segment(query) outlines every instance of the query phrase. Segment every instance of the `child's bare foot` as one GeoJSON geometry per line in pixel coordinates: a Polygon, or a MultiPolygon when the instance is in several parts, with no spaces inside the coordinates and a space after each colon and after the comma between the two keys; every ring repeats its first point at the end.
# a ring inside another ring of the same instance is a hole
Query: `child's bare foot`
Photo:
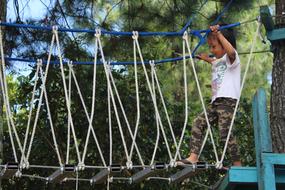
{"type": "Polygon", "coordinates": [[[233,164],[233,166],[242,166],[242,165],[241,161],[234,161],[233,164]]]}
{"type": "Polygon", "coordinates": [[[179,165],[192,164],[194,164],[198,162],[198,155],[194,153],[191,153],[189,157],[178,161],[176,162],[178,166],[179,165]]]}

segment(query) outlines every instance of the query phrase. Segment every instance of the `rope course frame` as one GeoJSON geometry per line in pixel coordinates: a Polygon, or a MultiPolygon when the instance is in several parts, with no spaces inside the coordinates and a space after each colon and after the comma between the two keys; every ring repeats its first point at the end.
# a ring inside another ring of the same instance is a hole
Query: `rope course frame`
{"type": "MultiPolygon", "coordinates": [[[[203,42],[210,30],[193,30],[186,32],[187,27],[178,32],[119,32],[102,30],[70,29],[59,28],[55,26],[51,27],[43,27],[28,25],[6,23],[0,22],[0,26],[13,27],[29,28],[33,29],[51,31],[53,34],[50,47],[50,50],[47,61],[37,60],[37,70],[36,74],[40,73],[43,84],[40,96],[40,102],[44,96],[48,104],[47,96],[45,86],[49,65],[59,63],[61,72],[65,95],[66,105],[68,112],[68,135],[72,133],[76,146],[76,151],[78,162],[78,166],[76,166],[76,178],[66,178],[67,181],[76,181],[76,190],[78,187],[78,181],[90,181],[90,179],[80,179],[77,172],[86,168],[93,169],[106,169],[110,170],[112,164],[112,153],[110,153],[109,164],[108,167],[104,158],[94,130],[92,124],[94,113],[95,100],[92,100],[92,107],[90,115],[84,105],[83,107],[89,123],[87,136],[84,148],[83,155],[81,156],[78,146],[70,110],[71,90],[71,78],[73,78],[81,100],[83,105],[84,103],[76,77],[72,68],[73,64],[94,64],[94,73],[93,84],[95,87],[96,79],[96,64],[103,64],[107,80],[108,95],[108,110],[110,115],[111,105],[115,111],[116,118],[122,139],[127,160],[126,166],[121,166],[121,169],[125,169],[153,167],[155,154],[157,147],[156,143],[150,165],[145,165],[135,142],[138,129],[138,120],[136,123],[135,130],[133,134],[129,127],[129,132],[133,140],[130,151],[128,151],[119,119],[115,97],[116,96],[119,103],[127,124],[129,126],[115,83],[110,67],[110,65],[128,65],[133,64],[136,70],[138,64],[142,65],[153,104],[154,104],[157,126],[158,137],[161,130],[168,151],[170,162],[166,164],[166,168],[176,167],[175,162],[177,157],[181,157],[179,151],[184,135],[187,122],[188,105],[185,102],[185,119],[183,130],[178,145],[174,139],[176,150],[174,158],[170,150],[160,117],[159,111],[157,107],[155,85],[157,86],[160,98],[163,102],[163,96],[160,90],[158,78],[155,71],[155,65],[162,63],[182,60],[184,70],[184,85],[187,86],[186,68],[186,59],[190,59],[201,101],[207,122],[208,129],[205,138],[206,139],[209,133],[210,135],[216,160],[216,165],[208,165],[211,167],[221,169],[229,136],[228,136],[221,159],[219,160],[216,149],[207,115],[194,64],[193,57],[196,51],[203,42]],[[95,51],[94,62],[64,62],[61,53],[58,32],[82,32],[93,33],[95,36],[95,51]],[[139,36],[181,36],[183,40],[183,57],[160,60],[154,60],[146,61],[143,57],[138,40],[139,36]],[[101,35],[116,35],[131,36],[133,40],[134,50],[134,62],[106,62],[103,49],[100,39],[101,35]],[[94,138],[102,160],[103,166],[91,166],[85,165],[84,161],[91,131],[94,138]],[[199,38],[199,42],[195,49],[191,52],[188,40],[188,35],[193,35],[199,38]],[[133,149],[136,149],[142,165],[133,165],[131,160],[133,153],[133,149]],[[51,61],[51,53],[55,42],[59,61],[51,61]],[[67,85],[64,79],[66,78],[63,67],[64,64],[68,64],[69,70],[69,84],[67,85]],[[146,63],[151,65],[151,81],[148,75],[147,71],[145,67],[146,63]],[[102,61],[97,62],[97,56],[98,50],[102,56],[102,61]],[[40,68],[43,63],[47,65],[45,72],[40,68]],[[139,54],[140,62],[137,62],[137,53],[139,54]],[[187,49],[189,56],[186,56],[186,49],[187,49]],[[203,37],[201,34],[205,34],[203,37]]],[[[11,116],[8,97],[6,97],[7,91],[7,87],[5,83],[5,75],[3,71],[0,76],[3,95],[7,104],[7,122],[11,121],[12,128],[22,155],[21,154],[20,168],[26,168],[59,169],[64,165],[61,157],[58,151],[56,139],[52,125],[51,127],[54,143],[59,162],[59,166],[52,166],[30,165],[28,160],[30,155],[31,149],[36,128],[36,124],[34,124],[28,149],[26,152],[29,128],[30,126],[30,117],[28,121],[26,134],[23,147],[17,135],[17,131],[10,118],[11,116]]],[[[2,38],[1,32],[1,56],[3,69],[4,71],[5,61],[20,61],[35,62],[32,60],[27,60],[19,58],[10,58],[4,57],[2,38]]],[[[254,38],[254,42],[251,49],[249,59],[246,67],[246,71],[242,83],[242,90],[246,75],[251,59],[256,38],[254,38]]],[[[9,133],[16,163],[18,161],[11,129],[9,126],[9,133]]],[[[25,174],[20,173],[19,176],[44,180],[49,178],[25,174]]],[[[131,180],[128,178],[118,178],[108,175],[108,184],[114,180],[131,180]]],[[[240,22],[221,27],[221,30],[233,27],[240,26],[240,22]]],[[[139,111],[139,103],[138,90],[136,87],[137,108],[139,111]]],[[[223,13],[230,6],[231,0],[217,19],[218,20],[223,13]]],[[[69,155],[69,150],[67,147],[66,163],[68,165],[69,155]]],[[[148,180],[155,179],[162,180],[162,177],[149,177],[148,180]]],[[[187,91],[185,88],[185,101],[188,102],[187,96],[187,91]]],[[[112,137],[110,137],[110,148],[112,151],[112,137]]],[[[239,100],[239,98],[235,108],[235,115],[239,100]]],[[[231,123],[230,130],[232,129],[234,118],[231,123]]],[[[171,124],[168,117],[168,122],[171,130],[171,124]]],[[[163,106],[167,113],[167,110],[164,102],[163,106]]],[[[196,168],[195,164],[188,167],[196,168]]],[[[37,116],[40,108],[40,105],[37,109],[37,116]]],[[[92,92],[95,99],[95,90],[92,92]]],[[[164,179],[169,181],[169,177],[164,179]]],[[[260,24],[257,28],[258,33],[260,24]]],[[[139,118],[139,112],[136,117],[139,118]]],[[[137,70],[135,74],[137,78],[137,70]]],[[[30,109],[29,115],[32,113],[30,109]]],[[[71,142],[69,138],[68,144],[71,142]]],[[[111,124],[110,127],[110,134],[111,132],[111,124]]],[[[136,83],[138,82],[136,77],[136,83]]],[[[34,93],[32,99],[34,99],[34,93]]]]}

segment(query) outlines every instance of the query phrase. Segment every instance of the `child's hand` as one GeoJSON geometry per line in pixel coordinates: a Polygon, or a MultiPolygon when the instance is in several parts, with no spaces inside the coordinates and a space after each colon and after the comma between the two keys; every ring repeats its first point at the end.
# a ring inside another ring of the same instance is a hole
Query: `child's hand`
{"type": "Polygon", "coordinates": [[[211,63],[213,61],[213,57],[212,59],[207,53],[201,53],[197,55],[196,54],[196,58],[203,60],[209,63],[211,63]]]}
{"type": "Polygon", "coordinates": [[[219,30],[220,26],[218,25],[212,25],[214,26],[210,26],[210,29],[214,35],[219,33],[220,31],[219,30]]]}
{"type": "Polygon", "coordinates": [[[210,58],[208,54],[206,53],[201,53],[197,55],[196,54],[196,58],[203,60],[205,60],[209,58],[210,58]]]}

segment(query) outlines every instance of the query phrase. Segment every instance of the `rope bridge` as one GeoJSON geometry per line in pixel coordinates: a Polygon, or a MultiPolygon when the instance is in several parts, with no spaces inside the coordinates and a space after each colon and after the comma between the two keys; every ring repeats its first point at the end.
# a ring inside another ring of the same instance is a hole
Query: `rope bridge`
{"type": "MultiPolygon", "coordinates": [[[[4,58],[2,30],[0,30],[2,72],[0,74],[0,81],[6,113],[6,117],[9,135],[12,148],[13,162],[2,165],[1,178],[11,178],[12,176],[34,178],[54,183],[65,181],[88,181],[94,184],[107,183],[109,188],[109,183],[115,180],[124,180],[134,184],[146,179],[153,180],[165,180],[171,183],[180,182],[192,175],[195,170],[214,168],[222,168],[239,101],[237,101],[229,132],[221,156],[218,155],[211,127],[207,115],[203,96],[193,58],[195,54],[191,50],[189,40],[189,34],[199,37],[199,42],[194,51],[200,46],[210,30],[194,30],[186,31],[187,27],[178,32],[113,32],[99,29],[93,30],[64,29],[56,27],[44,27],[6,23],[1,23],[1,26],[29,28],[50,31],[52,35],[47,60],[28,60],[17,58],[4,58]],[[160,177],[158,171],[176,169],[176,161],[181,158],[181,149],[188,121],[188,86],[187,73],[191,69],[195,80],[201,104],[204,112],[208,127],[200,153],[201,154],[209,135],[215,158],[215,164],[210,164],[205,162],[189,165],[168,177],[160,177]],[[30,102],[28,118],[24,140],[19,137],[11,108],[8,92],[5,61],[21,61],[36,62],[36,70],[34,78],[34,85],[30,102]],[[174,134],[173,127],[157,75],[157,64],[179,60],[183,61],[184,105],[184,122],[180,136],[174,134]],[[67,147],[64,159],[60,153],[52,115],[46,87],[49,72],[51,64],[58,64],[62,82],[62,87],[64,91],[65,107],[67,111],[67,147]],[[150,150],[152,154],[150,162],[146,163],[140,151],[140,146],[137,141],[140,131],[141,110],[140,103],[141,99],[139,86],[138,65],[142,68],[149,94],[154,112],[156,124],[156,138],[154,146],[150,150]],[[59,37],[59,32],[87,32],[94,33],[95,40],[94,62],[80,62],[64,61],[62,54],[59,37]],[[36,131],[39,124],[39,117],[43,104],[45,105],[54,148],[58,162],[58,166],[49,166],[32,163],[30,156],[34,145],[36,131]],[[97,72],[100,64],[103,68],[107,83],[108,126],[109,134],[109,161],[106,160],[93,123],[99,117],[95,110],[97,72]],[[159,60],[146,60],[141,50],[139,39],[144,36],[157,36],[177,36],[181,38],[182,44],[182,57],[159,60]],[[112,65],[132,65],[134,72],[136,107],[136,118],[135,122],[130,122],[112,72],[112,65]],[[106,60],[102,43],[103,35],[122,35],[129,36],[133,42],[133,62],[111,62],[106,60]],[[93,72],[92,91],[91,110],[89,112],[73,66],[76,64],[89,64],[93,66],[93,72]],[[71,93],[71,84],[73,80],[88,124],[85,142],[79,142],[75,132],[81,127],[74,124],[75,119],[72,114],[71,93]],[[116,122],[119,132],[123,149],[123,155],[126,159],[126,163],[120,164],[113,163],[113,140],[112,136],[114,128],[111,123],[116,122]],[[97,165],[89,165],[85,163],[88,152],[88,146],[91,140],[95,141],[101,164],[97,165]],[[168,162],[156,162],[158,157],[157,152],[161,138],[164,142],[168,157],[168,162]],[[40,176],[36,174],[31,175],[24,172],[30,168],[56,170],[49,176],[40,176]],[[87,170],[92,169],[100,170],[97,174],[87,179],[79,178],[78,172],[87,170]],[[121,174],[123,170],[132,170],[136,168],[141,170],[130,177],[116,177],[117,173],[121,174]],[[73,152],[76,156],[76,165],[70,164],[70,156],[73,152]],[[56,52],[57,60],[51,60],[54,52],[56,52]],[[70,149],[71,140],[73,140],[75,149],[70,149]],[[161,102],[163,111],[159,110],[158,102],[161,102]],[[163,112],[166,119],[166,124],[162,122],[163,112]],[[133,160],[135,154],[138,158],[138,163],[133,160]],[[36,87],[41,83],[40,92],[36,87]],[[170,132],[170,137],[166,132],[167,127],[170,132]],[[124,133],[124,125],[128,134],[124,133]],[[68,68],[68,75],[64,72],[68,68]],[[170,138],[173,143],[169,144],[170,138]],[[111,114],[113,110],[115,117],[111,114]],[[35,104],[36,97],[38,102],[35,104]],[[130,139],[125,138],[129,135],[130,139]],[[84,147],[81,151],[80,146],[84,147]]],[[[260,26],[260,21],[253,41],[241,86],[243,88],[260,26]]],[[[240,23],[220,27],[224,29],[240,25],[240,23]]]]}

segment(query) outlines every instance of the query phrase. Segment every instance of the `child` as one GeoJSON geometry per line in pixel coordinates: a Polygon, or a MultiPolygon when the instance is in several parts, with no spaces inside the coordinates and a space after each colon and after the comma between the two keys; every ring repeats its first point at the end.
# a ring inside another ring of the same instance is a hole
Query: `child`
{"type": "MultiPolygon", "coordinates": [[[[197,58],[204,60],[212,65],[212,99],[211,103],[207,108],[207,115],[212,127],[214,123],[218,123],[221,141],[225,144],[228,133],[234,110],[236,102],[240,94],[240,61],[237,53],[235,49],[236,47],[235,37],[232,30],[227,29],[225,30],[219,31],[219,25],[214,26],[210,26],[211,32],[208,36],[207,40],[211,53],[216,57],[212,58],[204,53],[197,56],[197,58]]],[[[203,140],[203,134],[207,129],[207,124],[204,113],[201,113],[194,121],[190,144],[190,154],[188,158],[178,161],[176,165],[191,164],[198,162],[198,156],[203,140]]],[[[228,146],[234,166],[241,166],[240,157],[235,137],[231,136],[228,146]]]]}

